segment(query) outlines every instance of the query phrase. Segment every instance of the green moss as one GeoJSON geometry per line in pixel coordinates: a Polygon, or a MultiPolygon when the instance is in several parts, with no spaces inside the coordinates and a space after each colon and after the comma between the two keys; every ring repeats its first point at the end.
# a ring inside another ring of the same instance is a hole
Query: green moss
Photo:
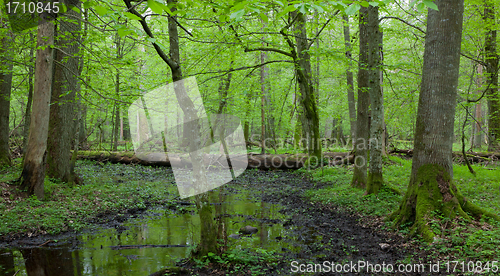
{"type": "Polygon", "coordinates": [[[376,173],[372,174],[368,173],[368,177],[366,189],[366,194],[378,194],[379,191],[384,184],[383,176],[382,173],[376,173]]]}

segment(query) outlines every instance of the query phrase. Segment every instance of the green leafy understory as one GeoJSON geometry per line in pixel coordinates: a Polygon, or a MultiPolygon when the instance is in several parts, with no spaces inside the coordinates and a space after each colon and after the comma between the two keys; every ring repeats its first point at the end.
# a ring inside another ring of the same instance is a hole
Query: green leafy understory
{"type": "Polygon", "coordinates": [[[72,186],[45,178],[45,198],[42,202],[34,197],[24,198],[19,196],[16,186],[4,184],[14,180],[20,173],[20,166],[13,166],[0,176],[0,237],[7,235],[24,235],[31,236],[41,234],[55,234],[70,230],[78,230],[89,225],[90,220],[97,222],[105,219],[106,215],[119,214],[128,210],[142,210],[148,206],[162,204],[171,200],[176,193],[171,170],[164,168],[154,168],[138,166],[125,166],[117,164],[104,164],[87,161],[78,161],[76,171],[82,179],[83,184],[72,186]]]}
{"type": "MultiPolygon", "coordinates": [[[[474,260],[484,262],[498,260],[500,256],[500,223],[483,219],[469,223],[459,219],[452,221],[441,214],[436,214],[438,219],[430,222],[432,228],[442,235],[432,244],[427,245],[418,241],[418,237],[411,242],[419,244],[423,250],[428,251],[429,257],[452,261],[467,261],[474,260]]],[[[359,214],[363,217],[372,217],[382,219],[398,208],[403,195],[394,194],[391,189],[385,188],[377,195],[364,195],[364,190],[351,187],[350,182],[352,175],[352,167],[338,167],[334,168],[320,168],[309,172],[315,180],[333,184],[328,188],[316,190],[310,190],[305,194],[314,202],[319,202],[336,206],[343,210],[352,211],[359,214]]],[[[500,169],[494,166],[472,165],[477,174],[475,178],[465,166],[454,164],[454,180],[463,195],[469,200],[488,211],[500,215],[500,169]]],[[[391,156],[385,159],[384,178],[386,185],[404,192],[408,184],[411,170],[411,161],[391,156]]],[[[404,235],[408,234],[410,225],[398,230],[404,235]]],[[[387,228],[391,226],[390,222],[386,222],[387,228]]]]}

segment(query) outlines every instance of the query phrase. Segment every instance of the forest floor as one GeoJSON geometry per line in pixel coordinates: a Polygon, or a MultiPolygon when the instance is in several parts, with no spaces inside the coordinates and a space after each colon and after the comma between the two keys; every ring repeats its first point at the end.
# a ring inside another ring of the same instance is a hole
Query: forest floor
{"type": "MultiPolygon", "coordinates": [[[[374,275],[384,263],[388,270],[393,270],[392,275],[428,275],[432,265],[440,261],[439,272],[432,275],[465,275],[464,271],[477,269],[480,261],[483,274],[492,276],[493,262],[500,260],[500,227],[497,223],[484,221],[468,224],[462,222],[451,223],[445,219],[431,222],[432,226],[441,231],[441,238],[435,243],[428,245],[415,238],[407,237],[409,227],[393,231],[384,218],[399,206],[402,195],[393,194],[387,189],[376,196],[364,196],[362,191],[350,187],[352,167],[327,167],[309,171],[302,169],[298,171],[267,171],[249,170],[232,182],[223,186],[226,192],[238,193],[248,189],[257,201],[279,204],[284,207],[281,211],[288,219],[273,222],[281,225],[289,233],[279,239],[299,249],[264,250],[257,248],[235,248],[229,244],[227,253],[220,256],[207,256],[202,262],[184,261],[177,264],[185,272],[195,275],[288,275],[292,273],[314,271],[318,274],[328,274],[331,264],[338,272],[341,263],[343,275],[374,275]],[[412,272],[395,272],[399,268],[414,270],[420,269],[420,273],[412,272]],[[359,264],[372,265],[371,273],[359,264]],[[489,262],[489,271],[484,270],[485,264],[489,262]]],[[[70,187],[65,184],[46,180],[46,198],[43,202],[33,198],[23,199],[16,194],[14,187],[5,183],[19,173],[17,168],[3,172],[0,181],[0,246],[45,245],[54,238],[50,234],[67,233],[62,236],[70,236],[97,223],[117,227],[124,221],[153,206],[170,205],[178,199],[175,190],[165,188],[165,182],[173,186],[174,180],[172,175],[165,175],[166,168],[156,168],[116,164],[106,164],[84,161],[78,163],[78,171],[85,181],[83,186],[70,187]]],[[[496,213],[500,213],[499,198],[500,175],[498,166],[474,166],[478,176],[474,177],[463,166],[455,165],[455,183],[463,194],[482,207],[496,213]]],[[[409,178],[411,161],[389,156],[386,161],[384,177],[387,184],[404,192],[409,178]]]]}

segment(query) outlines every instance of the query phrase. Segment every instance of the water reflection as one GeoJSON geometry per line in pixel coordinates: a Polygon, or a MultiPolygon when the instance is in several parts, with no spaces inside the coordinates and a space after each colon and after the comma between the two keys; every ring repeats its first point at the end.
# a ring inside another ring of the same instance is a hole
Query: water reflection
{"type": "MultiPolygon", "coordinates": [[[[59,248],[40,248],[16,250],[6,250],[0,251],[0,275],[13,275],[19,270],[18,275],[34,276],[45,275],[61,275],[90,276],[107,275],[111,276],[134,275],[148,275],[161,269],[166,266],[173,265],[179,259],[188,257],[191,249],[198,243],[200,227],[199,215],[195,214],[193,206],[179,205],[174,208],[152,210],[146,217],[133,219],[115,228],[102,229],[92,233],[82,234],[77,237],[81,242],[78,248],[63,247],[59,248]]],[[[281,224],[270,223],[271,220],[284,219],[279,206],[256,201],[248,193],[232,194],[227,194],[223,191],[214,195],[214,216],[217,221],[217,231],[218,239],[230,247],[242,248],[257,247],[269,249],[281,249],[284,245],[275,238],[287,235],[281,224]],[[251,238],[233,239],[228,239],[228,234],[237,234],[239,229],[246,225],[250,225],[259,228],[259,232],[251,238]]]]}

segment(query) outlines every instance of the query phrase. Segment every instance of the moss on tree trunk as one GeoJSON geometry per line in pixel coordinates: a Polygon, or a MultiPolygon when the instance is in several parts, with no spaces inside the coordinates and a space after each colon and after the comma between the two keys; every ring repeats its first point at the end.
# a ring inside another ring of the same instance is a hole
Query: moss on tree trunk
{"type": "Polygon", "coordinates": [[[482,215],[495,219],[499,219],[497,215],[484,211],[481,208],[467,200],[458,190],[446,169],[441,166],[433,164],[428,164],[420,167],[417,173],[416,177],[412,178],[407,192],[398,210],[390,216],[396,226],[412,222],[411,233],[420,233],[424,239],[429,242],[433,241],[437,234],[430,226],[430,221],[439,219],[437,215],[441,215],[445,218],[453,219],[458,216],[470,222],[473,218],[479,219],[482,215]]]}

